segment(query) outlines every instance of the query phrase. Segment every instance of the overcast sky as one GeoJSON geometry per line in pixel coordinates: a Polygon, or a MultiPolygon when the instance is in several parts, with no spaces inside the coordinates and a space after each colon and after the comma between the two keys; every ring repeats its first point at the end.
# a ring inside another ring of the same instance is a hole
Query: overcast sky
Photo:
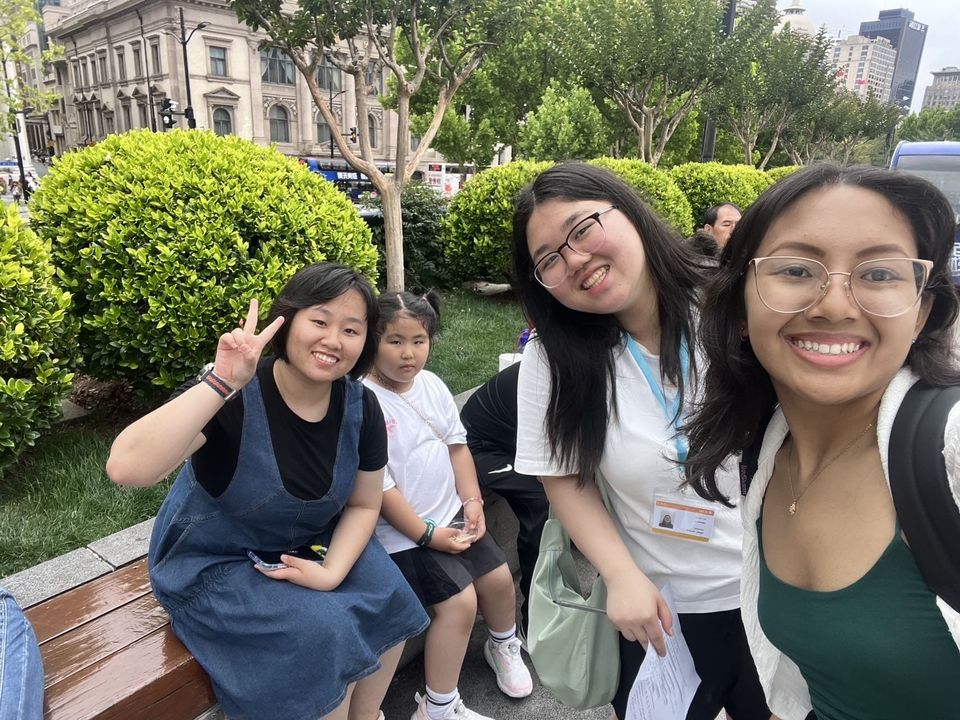
{"type": "MultiPolygon", "coordinates": [[[[939,70],[946,66],[960,67],[960,25],[957,0],[907,0],[900,2],[889,0],[798,0],[816,29],[825,24],[833,37],[857,34],[861,21],[876,20],[880,10],[887,9],[905,8],[914,12],[914,20],[926,24],[928,28],[911,109],[916,113],[921,106],[925,89],[932,81],[931,71],[939,70]]],[[[781,10],[793,4],[790,0],[779,0],[778,6],[781,10]]]]}

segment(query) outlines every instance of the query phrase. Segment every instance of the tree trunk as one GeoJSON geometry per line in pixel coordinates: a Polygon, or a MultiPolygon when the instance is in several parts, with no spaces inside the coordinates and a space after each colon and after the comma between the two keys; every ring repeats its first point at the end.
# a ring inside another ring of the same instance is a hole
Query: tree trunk
{"type": "Polygon", "coordinates": [[[396,291],[404,291],[403,231],[402,227],[401,198],[401,187],[389,179],[380,190],[383,217],[387,275],[387,290],[396,291]]]}

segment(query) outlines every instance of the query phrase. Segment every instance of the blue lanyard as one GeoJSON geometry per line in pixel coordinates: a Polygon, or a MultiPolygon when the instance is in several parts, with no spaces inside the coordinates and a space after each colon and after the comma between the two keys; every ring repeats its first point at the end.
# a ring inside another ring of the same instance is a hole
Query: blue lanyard
{"type": "MultiPolygon", "coordinates": [[[[685,437],[681,435],[677,426],[679,419],[679,390],[674,396],[672,404],[668,405],[660,380],[655,377],[649,365],[635,340],[627,333],[625,333],[627,347],[645,378],[654,396],[659,403],[669,424],[673,428],[678,460],[682,463],[686,460],[688,452],[688,444],[685,437]]],[[[689,378],[689,350],[685,339],[681,341],[680,354],[681,373],[686,384],[689,378]]]]}

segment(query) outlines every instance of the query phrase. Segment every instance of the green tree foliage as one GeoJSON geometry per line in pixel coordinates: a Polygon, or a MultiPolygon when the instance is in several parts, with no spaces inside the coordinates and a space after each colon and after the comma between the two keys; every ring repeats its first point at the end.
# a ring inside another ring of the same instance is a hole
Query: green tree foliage
{"type": "MultiPolygon", "coordinates": [[[[543,30],[543,10],[547,3],[532,3],[525,21],[510,29],[499,45],[469,77],[457,95],[458,105],[455,112],[448,108],[432,146],[452,162],[473,164],[480,168],[488,166],[502,146],[518,146],[521,125],[518,121],[539,105],[542,95],[551,82],[573,83],[558,66],[556,54],[547,42],[543,30]]],[[[412,127],[418,133],[428,127],[433,115],[430,89],[411,99],[412,127]]]]}
{"type": "Polygon", "coordinates": [[[656,166],[677,128],[706,93],[719,84],[738,58],[752,51],[752,47],[766,31],[775,12],[773,0],[762,0],[745,13],[732,37],[726,39],[722,30],[723,4],[712,0],[611,0],[601,3],[594,0],[564,0],[551,5],[549,38],[565,65],[596,96],[608,99],[619,108],[637,137],[638,157],[656,166]]]}
{"type": "MultiPolygon", "coordinates": [[[[8,112],[0,113],[0,138],[16,132],[15,115],[27,109],[40,113],[51,107],[58,97],[55,93],[43,90],[23,81],[24,73],[27,66],[35,61],[21,46],[21,40],[31,25],[41,23],[41,18],[33,0],[0,0],[0,67],[3,73],[3,83],[0,87],[0,107],[4,107],[8,112]],[[9,75],[12,68],[13,76],[9,75]]],[[[62,54],[62,48],[51,44],[38,59],[42,65],[51,62],[62,54]]]]}
{"type": "Polygon", "coordinates": [[[783,145],[794,164],[809,164],[818,160],[829,159],[845,164],[849,163],[857,146],[869,140],[883,137],[892,132],[900,118],[900,110],[896,106],[881,102],[871,95],[864,99],[849,91],[842,91],[823,101],[814,101],[800,114],[786,131],[783,137],[783,145]]]}
{"type": "Polygon", "coordinates": [[[589,92],[582,87],[564,88],[554,81],[547,89],[538,108],[527,115],[521,127],[518,150],[522,156],[533,159],[558,161],[591,158],[602,154],[608,147],[607,128],[601,113],[594,103],[589,92]]]}
{"type": "Polygon", "coordinates": [[[689,201],[668,172],[654,167],[640,160],[629,159],[597,158],[590,163],[610,170],[627,182],[633,188],[670,224],[683,236],[687,237],[693,233],[693,217],[689,201]]]}
{"type": "Polygon", "coordinates": [[[752,46],[754,52],[737,58],[738,64],[730,68],[723,80],[705,101],[707,111],[738,139],[741,145],[741,163],[754,164],[753,156],[761,137],[765,141],[766,151],[758,166],[763,169],[772,157],[784,132],[809,105],[830,97],[835,91],[836,82],[832,60],[831,42],[824,29],[814,37],[787,28],[772,34],[769,29],[763,40],[752,46]]]}
{"type": "Polygon", "coordinates": [[[714,162],[709,163],[689,163],[672,168],[669,173],[690,203],[694,220],[698,223],[704,211],[715,204],[726,202],[732,202],[745,209],[771,184],[771,179],[762,171],[758,170],[751,165],[724,165],[714,162]]]}
{"type": "Polygon", "coordinates": [[[353,77],[359,139],[359,152],[338,132],[332,137],[344,159],[353,167],[367,175],[379,193],[383,207],[387,265],[387,287],[402,290],[404,279],[401,191],[419,165],[458,90],[500,40],[521,23],[525,8],[519,0],[450,0],[445,2],[364,0],[341,0],[334,2],[299,0],[296,4],[270,0],[228,0],[239,18],[256,30],[263,30],[269,37],[267,44],[285,51],[304,78],[314,101],[330,128],[340,127],[329,105],[326,91],[320,90],[316,75],[322,60],[353,77]],[[368,100],[374,89],[367,79],[386,70],[391,76],[396,96],[397,137],[394,174],[385,174],[376,165],[367,128],[368,100]],[[410,151],[411,101],[421,90],[427,77],[432,78],[430,100],[432,107],[430,123],[419,133],[421,141],[416,150],[410,151]]]}
{"type": "Polygon", "coordinates": [[[477,174],[454,196],[442,225],[442,238],[452,280],[488,280],[504,283],[511,275],[510,243],[514,200],[519,191],[553,163],[545,162],[516,161],[503,165],[492,167],[477,174]]]}
{"type": "Polygon", "coordinates": [[[938,108],[929,108],[905,118],[898,128],[896,135],[898,140],[917,141],[960,141],[960,106],[949,110],[938,108]]]}
{"type": "Polygon", "coordinates": [[[48,244],[40,240],[22,221],[15,206],[6,206],[0,214],[0,471],[24,449],[33,445],[40,432],[60,416],[60,402],[70,389],[75,358],[77,323],[69,312],[72,297],[58,286],[48,244]]]}
{"type": "Polygon", "coordinates": [[[218,137],[211,132],[193,130],[162,133],[137,131],[111,136],[94,146],[64,155],[53,167],[31,202],[31,226],[44,241],[51,243],[60,280],[74,295],[74,309],[81,322],[80,347],[89,373],[104,379],[125,378],[142,390],[175,387],[213,357],[217,336],[243,318],[250,298],[272,299],[294,272],[307,263],[325,260],[344,262],[375,279],[377,254],[367,228],[347,198],[330,183],[271,148],[264,148],[234,136],[218,137]]]}

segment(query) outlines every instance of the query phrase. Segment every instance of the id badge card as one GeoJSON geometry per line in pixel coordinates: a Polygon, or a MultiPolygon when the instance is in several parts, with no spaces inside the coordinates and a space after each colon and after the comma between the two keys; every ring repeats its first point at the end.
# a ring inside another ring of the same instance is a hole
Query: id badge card
{"type": "Polygon", "coordinates": [[[655,493],[650,521],[651,533],[664,535],[690,541],[708,543],[713,538],[715,531],[716,510],[714,506],[695,497],[674,493],[655,493]]]}

